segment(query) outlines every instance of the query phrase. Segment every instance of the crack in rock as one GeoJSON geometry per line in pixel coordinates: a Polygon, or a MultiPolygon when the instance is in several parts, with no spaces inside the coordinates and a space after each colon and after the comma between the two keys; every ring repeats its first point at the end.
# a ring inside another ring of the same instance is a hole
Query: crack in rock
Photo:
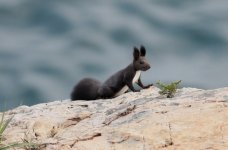
{"type": "Polygon", "coordinates": [[[172,132],[171,123],[169,121],[168,125],[169,129],[170,141],[168,144],[169,145],[173,145],[172,132]]]}
{"type": "Polygon", "coordinates": [[[83,138],[79,138],[75,140],[73,144],[70,145],[71,148],[74,147],[75,144],[81,141],[85,141],[92,140],[96,137],[98,137],[102,135],[102,134],[98,132],[95,132],[91,135],[87,136],[83,138]]]}
{"type": "Polygon", "coordinates": [[[116,112],[126,108],[126,107],[133,106],[130,104],[122,104],[124,105],[120,105],[120,106],[116,108],[112,108],[106,111],[105,113],[106,115],[110,115],[116,112]]]}
{"type": "Polygon", "coordinates": [[[172,130],[170,122],[168,122],[169,134],[169,139],[165,139],[165,143],[163,144],[162,144],[161,148],[166,148],[170,146],[174,145],[172,135],[172,130]]]}
{"type": "Polygon", "coordinates": [[[133,105],[129,106],[126,108],[116,113],[113,113],[110,117],[106,118],[104,122],[102,123],[106,125],[112,124],[111,123],[119,118],[127,115],[131,113],[136,107],[136,105],[133,105]]]}
{"type": "Polygon", "coordinates": [[[110,137],[107,139],[109,143],[114,144],[119,144],[126,141],[130,138],[130,135],[128,134],[120,134],[112,133],[110,137]]]}
{"type": "Polygon", "coordinates": [[[64,128],[66,128],[77,124],[81,121],[85,119],[90,118],[90,116],[93,114],[89,113],[84,113],[86,114],[81,114],[77,116],[70,118],[66,119],[68,120],[64,122],[61,126],[64,128]]]}

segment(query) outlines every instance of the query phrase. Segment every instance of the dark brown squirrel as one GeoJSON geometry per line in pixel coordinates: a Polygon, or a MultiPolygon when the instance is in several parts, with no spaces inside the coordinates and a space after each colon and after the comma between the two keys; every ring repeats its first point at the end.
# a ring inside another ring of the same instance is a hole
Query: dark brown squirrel
{"type": "Polygon", "coordinates": [[[133,56],[133,62],[123,69],[114,74],[106,80],[103,84],[99,81],[95,79],[91,78],[85,78],[80,81],[79,82],[74,88],[71,94],[71,100],[93,100],[103,98],[111,98],[116,97],[127,92],[129,88],[132,92],[139,92],[139,90],[135,90],[133,86],[134,83],[136,83],[141,87],[144,89],[148,88],[154,84],[150,84],[146,86],[143,85],[140,78],[141,72],[142,71],[146,71],[151,68],[148,62],[145,57],[146,53],[146,50],[144,46],[140,46],[140,51],[138,48],[134,47],[133,56]]]}

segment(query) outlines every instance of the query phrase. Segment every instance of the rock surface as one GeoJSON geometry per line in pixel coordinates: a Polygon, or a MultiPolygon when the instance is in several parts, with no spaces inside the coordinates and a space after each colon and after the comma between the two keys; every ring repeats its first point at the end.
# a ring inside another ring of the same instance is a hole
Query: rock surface
{"type": "Polygon", "coordinates": [[[42,144],[41,149],[60,150],[68,149],[83,150],[139,150],[162,149],[192,149],[228,149],[228,88],[224,88],[212,90],[205,90],[190,88],[184,88],[179,90],[174,98],[168,99],[158,95],[159,88],[153,87],[137,93],[130,92],[113,99],[106,100],[86,101],[58,101],[32,106],[21,106],[5,113],[7,117],[15,116],[5,132],[5,143],[20,141],[24,139],[42,144]]]}

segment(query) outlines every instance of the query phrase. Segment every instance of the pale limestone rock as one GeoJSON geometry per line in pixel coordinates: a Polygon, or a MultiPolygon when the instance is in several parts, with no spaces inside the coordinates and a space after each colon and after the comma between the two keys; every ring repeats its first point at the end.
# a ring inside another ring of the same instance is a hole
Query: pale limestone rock
{"type": "Polygon", "coordinates": [[[212,90],[206,90],[191,88],[183,88],[179,90],[174,98],[168,99],[158,94],[159,89],[155,87],[150,88],[137,93],[130,92],[113,99],[90,101],[57,101],[44,104],[39,104],[31,107],[25,106],[21,106],[15,109],[6,112],[6,117],[15,116],[6,131],[4,135],[6,139],[5,143],[20,141],[23,139],[43,144],[41,149],[54,150],[123,150],[131,150],[172,149],[220,149],[228,149],[228,88],[224,88],[212,90]]]}

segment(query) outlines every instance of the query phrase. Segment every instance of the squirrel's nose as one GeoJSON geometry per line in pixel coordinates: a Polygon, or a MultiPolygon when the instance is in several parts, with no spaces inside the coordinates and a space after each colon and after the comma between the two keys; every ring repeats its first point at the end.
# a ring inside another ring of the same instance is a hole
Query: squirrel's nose
{"type": "Polygon", "coordinates": [[[152,67],[148,64],[147,68],[150,69],[152,67]]]}
{"type": "Polygon", "coordinates": [[[145,66],[144,66],[143,70],[145,71],[150,69],[151,68],[149,64],[145,66]]]}

